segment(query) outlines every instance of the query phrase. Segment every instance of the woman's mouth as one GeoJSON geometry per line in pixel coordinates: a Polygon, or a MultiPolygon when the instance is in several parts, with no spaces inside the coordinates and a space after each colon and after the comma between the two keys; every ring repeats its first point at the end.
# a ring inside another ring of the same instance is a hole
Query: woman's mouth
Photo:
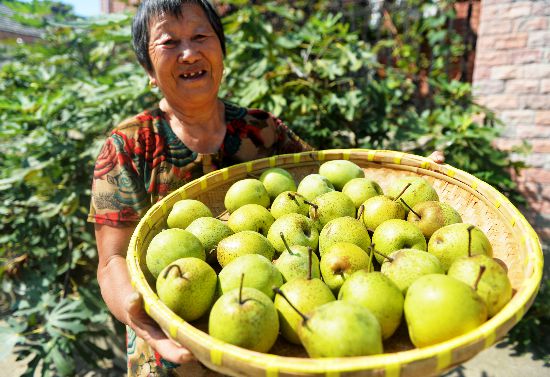
{"type": "Polygon", "coordinates": [[[203,70],[197,70],[199,71],[187,72],[182,74],[181,73],[179,77],[185,80],[192,80],[197,79],[205,75],[207,71],[203,70]]]}

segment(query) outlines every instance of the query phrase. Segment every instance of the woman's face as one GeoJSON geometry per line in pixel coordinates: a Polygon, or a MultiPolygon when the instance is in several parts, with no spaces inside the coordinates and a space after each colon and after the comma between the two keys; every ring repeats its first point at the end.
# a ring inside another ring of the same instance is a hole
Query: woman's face
{"type": "Polygon", "coordinates": [[[151,20],[150,29],[149,54],[154,71],[148,73],[152,83],[158,86],[168,102],[173,106],[200,105],[216,99],[223,72],[223,55],[220,42],[206,15],[200,6],[193,4],[183,4],[180,18],[170,15],[162,15],[151,20]]]}

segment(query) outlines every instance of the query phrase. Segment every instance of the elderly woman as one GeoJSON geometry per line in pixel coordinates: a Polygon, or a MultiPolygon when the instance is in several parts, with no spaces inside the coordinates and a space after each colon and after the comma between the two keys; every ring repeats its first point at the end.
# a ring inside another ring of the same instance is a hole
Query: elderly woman
{"type": "Polygon", "coordinates": [[[97,275],[103,297],[109,309],[117,319],[128,326],[128,375],[167,375],[166,367],[173,363],[181,364],[176,373],[180,375],[195,375],[193,357],[184,345],[179,345],[168,339],[155,322],[143,311],[141,297],[132,289],[125,259],[128,244],[137,222],[150,206],[176,188],[213,170],[240,162],[273,155],[307,150],[311,148],[293,134],[282,122],[265,111],[242,108],[217,97],[224,70],[225,40],[220,19],[208,0],[143,0],[135,16],[132,29],[133,43],[139,63],[144,67],[152,86],[157,86],[163,96],[157,107],[130,118],[115,127],[103,146],[95,166],[89,221],[94,222],[99,258],[97,275]]]}

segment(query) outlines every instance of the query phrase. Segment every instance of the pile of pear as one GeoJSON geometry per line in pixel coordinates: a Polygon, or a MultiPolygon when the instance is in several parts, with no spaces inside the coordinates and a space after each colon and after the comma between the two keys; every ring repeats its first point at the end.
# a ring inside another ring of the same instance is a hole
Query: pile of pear
{"type": "Polygon", "coordinates": [[[492,245],[482,230],[472,224],[463,223],[460,215],[450,204],[441,202],[434,187],[423,177],[407,175],[390,182],[384,192],[378,183],[366,177],[363,168],[348,160],[331,160],[320,165],[317,173],[307,175],[298,182],[289,171],[282,168],[268,168],[262,174],[237,181],[228,188],[224,200],[227,215],[215,217],[207,205],[195,199],[181,200],[174,205],[166,220],[167,228],[153,238],[146,252],[146,267],[156,279],[156,293],[162,302],[185,321],[208,319],[208,333],[213,337],[234,345],[259,352],[268,352],[280,337],[290,343],[302,345],[311,358],[361,356],[384,353],[384,342],[390,341],[399,327],[405,326],[414,347],[430,346],[472,331],[498,312],[512,297],[512,288],[505,264],[493,257],[492,245]]]}

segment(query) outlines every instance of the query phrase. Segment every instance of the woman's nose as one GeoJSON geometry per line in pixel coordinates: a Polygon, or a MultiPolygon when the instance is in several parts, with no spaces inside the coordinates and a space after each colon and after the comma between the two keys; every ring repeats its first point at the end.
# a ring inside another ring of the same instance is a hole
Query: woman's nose
{"type": "Polygon", "coordinates": [[[191,42],[183,42],[181,46],[181,50],[180,53],[178,57],[178,61],[180,64],[189,63],[193,63],[197,61],[199,57],[198,52],[191,42]]]}

